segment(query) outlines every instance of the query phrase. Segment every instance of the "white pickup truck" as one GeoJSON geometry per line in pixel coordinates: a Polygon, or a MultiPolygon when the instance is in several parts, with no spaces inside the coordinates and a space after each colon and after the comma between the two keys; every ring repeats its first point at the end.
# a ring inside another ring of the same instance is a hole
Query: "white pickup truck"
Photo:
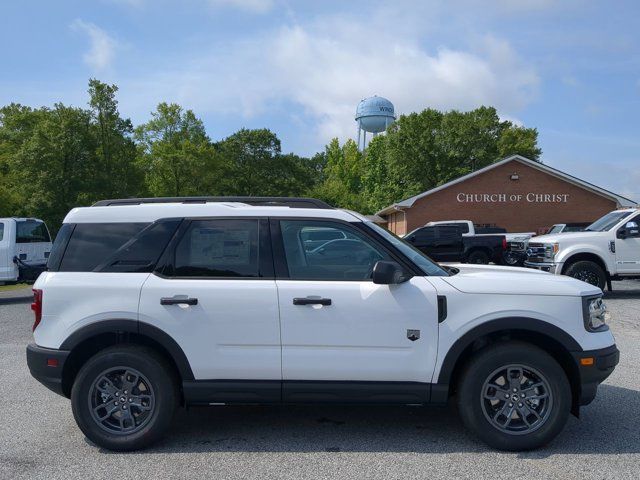
{"type": "Polygon", "coordinates": [[[7,283],[14,283],[20,281],[34,281],[45,268],[52,246],[49,232],[46,225],[42,220],[34,218],[26,218],[9,217],[0,219],[0,282],[7,283]]]}
{"type": "Polygon", "coordinates": [[[627,208],[611,212],[596,221],[581,232],[543,235],[528,244],[525,266],[557,274],[564,274],[587,282],[604,289],[606,284],[611,291],[611,280],[640,278],[640,208],[627,208]]]}

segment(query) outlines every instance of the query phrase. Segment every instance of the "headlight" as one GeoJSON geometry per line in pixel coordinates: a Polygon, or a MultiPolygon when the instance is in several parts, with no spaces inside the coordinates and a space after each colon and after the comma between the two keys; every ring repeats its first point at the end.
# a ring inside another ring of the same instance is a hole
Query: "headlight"
{"type": "Polygon", "coordinates": [[[606,319],[608,315],[606,306],[601,296],[597,296],[595,297],[583,297],[583,312],[585,329],[590,332],[598,332],[607,330],[606,319]]]}
{"type": "Polygon", "coordinates": [[[558,243],[555,243],[551,244],[545,244],[544,247],[544,252],[545,258],[552,259],[554,258],[559,249],[559,245],[558,243]]]}

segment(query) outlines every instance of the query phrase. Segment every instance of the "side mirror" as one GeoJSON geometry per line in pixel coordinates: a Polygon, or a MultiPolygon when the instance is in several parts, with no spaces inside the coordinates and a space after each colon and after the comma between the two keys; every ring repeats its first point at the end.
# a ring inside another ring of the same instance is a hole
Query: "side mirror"
{"type": "Polygon", "coordinates": [[[637,222],[633,221],[625,223],[625,226],[619,229],[616,234],[617,238],[624,239],[631,237],[640,237],[640,228],[637,222]]]}
{"type": "Polygon", "coordinates": [[[386,284],[386,285],[403,283],[411,278],[409,277],[397,262],[380,260],[376,262],[373,268],[372,279],[374,284],[386,284]]]}

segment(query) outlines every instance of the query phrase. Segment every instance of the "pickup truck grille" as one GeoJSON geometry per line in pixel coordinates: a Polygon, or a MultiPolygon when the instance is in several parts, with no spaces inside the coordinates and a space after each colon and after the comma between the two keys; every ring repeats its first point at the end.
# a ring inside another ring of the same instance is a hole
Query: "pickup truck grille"
{"type": "Polygon", "coordinates": [[[529,243],[526,252],[528,261],[534,263],[542,263],[549,260],[545,258],[545,249],[543,244],[529,243]]]}

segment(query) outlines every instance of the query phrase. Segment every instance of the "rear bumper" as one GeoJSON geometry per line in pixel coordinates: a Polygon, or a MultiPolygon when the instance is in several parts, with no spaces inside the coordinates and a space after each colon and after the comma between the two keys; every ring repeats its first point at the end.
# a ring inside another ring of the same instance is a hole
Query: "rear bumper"
{"type": "Polygon", "coordinates": [[[587,405],[592,402],[596,395],[598,386],[612,373],[619,361],[619,351],[615,345],[602,349],[572,353],[577,365],[580,376],[580,384],[579,405],[587,405]],[[581,360],[593,358],[593,364],[589,365],[582,365],[581,360]]]}
{"type": "Polygon", "coordinates": [[[64,365],[70,353],[69,351],[44,348],[33,344],[29,344],[26,350],[27,362],[31,375],[42,384],[54,392],[60,395],[64,395],[63,386],[63,373],[64,365]]]}

